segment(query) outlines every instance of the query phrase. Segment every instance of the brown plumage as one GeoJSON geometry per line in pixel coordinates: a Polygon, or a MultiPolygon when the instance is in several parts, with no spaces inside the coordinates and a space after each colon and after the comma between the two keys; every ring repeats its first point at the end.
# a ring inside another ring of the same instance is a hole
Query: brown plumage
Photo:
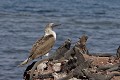
{"type": "Polygon", "coordinates": [[[50,23],[46,26],[45,31],[45,32],[44,36],[37,40],[33,46],[30,52],[30,54],[28,58],[19,65],[21,66],[26,64],[32,60],[34,60],[34,59],[42,56],[49,52],[53,46],[55,42],[56,38],[56,34],[53,30],[53,26],[54,27],[59,25],[55,25],[54,23],[50,23]]]}
{"type": "Polygon", "coordinates": [[[41,56],[49,52],[48,51],[52,48],[55,42],[55,39],[53,35],[48,35],[48,36],[44,37],[41,38],[41,39],[38,40],[38,41],[36,41],[36,43],[33,45],[33,48],[31,49],[30,56],[29,57],[32,57],[32,59],[34,59],[40,56],[41,56]],[[39,55],[38,54],[39,54],[39,55]],[[38,55],[38,56],[37,56],[38,55]]]}

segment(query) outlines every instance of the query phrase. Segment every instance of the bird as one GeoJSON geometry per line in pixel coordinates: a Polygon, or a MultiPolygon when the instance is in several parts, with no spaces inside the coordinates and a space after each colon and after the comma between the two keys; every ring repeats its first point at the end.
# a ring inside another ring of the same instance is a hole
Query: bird
{"type": "Polygon", "coordinates": [[[34,43],[29,55],[29,57],[18,66],[22,66],[37,58],[41,57],[49,52],[52,48],[56,40],[56,32],[52,29],[55,27],[60,25],[62,24],[48,23],[45,28],[44,35],[34,43]]]}

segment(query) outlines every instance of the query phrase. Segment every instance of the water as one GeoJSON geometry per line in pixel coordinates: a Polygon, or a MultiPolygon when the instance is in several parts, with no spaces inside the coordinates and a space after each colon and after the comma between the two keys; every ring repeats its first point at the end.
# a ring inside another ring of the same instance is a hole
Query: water
{"type": "Polygon", "coordinates": [[[43,30],[45,25],[50,22],[58,23],[62,23],[61,27],[54,29],[57,33],[57,40],[55,45],[53,49],[53,51],[62,43],[63,43],[65,39],[70,38],[72,39],[73,43],[77,41],[80,36],[85,33],[89,36],[88,43],[87,41],[87,46],[90,52],[108,52],[115,53],[117,48],[120,44],[120,0],[54,0],[54,3],[53,0],[0,0],[0,64],[0,80],[21,80],[22,78],[23,73],[26,67],[19,67],[21,68],[16,67],[19,63],[27,58],[30,49],[31,49],[32,45],[39,37],[43,35],[43,30]]]}

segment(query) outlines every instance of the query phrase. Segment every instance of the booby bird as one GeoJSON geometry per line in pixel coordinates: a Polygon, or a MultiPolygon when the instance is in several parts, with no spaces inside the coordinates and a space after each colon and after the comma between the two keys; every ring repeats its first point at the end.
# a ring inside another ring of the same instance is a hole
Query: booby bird
{"type": "Polygon", "coordinates": [[[33,44],[33,46],[30,52],[30,54],[28,58],[19,65],[20,66],[24,65],[31,61],[31,60],[35,60],[34,59],[42,56],[46,54],[50,51],[54,44],[56,40],[56,34],[54,30],[53,32],[53,28],[60,25],[61,24],[58,24],[50,23],[46,25],[45,29],[44,36],[39,39],[34,43],[36,44],[33,44]]]}

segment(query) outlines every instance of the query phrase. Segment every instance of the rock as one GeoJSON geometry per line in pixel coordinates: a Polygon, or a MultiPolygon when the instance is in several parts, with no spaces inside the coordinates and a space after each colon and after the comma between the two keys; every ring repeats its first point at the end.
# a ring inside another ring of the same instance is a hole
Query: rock
{"type": "Polygon", "coordinates": [[[62,58],[62,56],[63,58],[65,54],[70,48],[71,44],[71,40],[69,39],[68,39],[56,50],[51,58],[53,58],[53,60],[58,60],[62,58]]]}
{"type": "Polygon", "coordinates": [[[42,74],[44,70],[47,66],[47,62],[49,61],[44,61],[37,66],[37,71],[41,72],[42,74]]]}
{"type": "Polygon", "coordinates": [[[54,79],[55,80],[59,80],[61,78],[66,76],[66,73],[55,73],[57,72],[53,73],[54,79]]]}
{"type": "Polygon", "coordinates": [[[120,78],[120,57],[120,45],[119,47],[116,54],[118,58],[116,60],[116,57],[112,55],[106,54],[99,54],[91,55],[90,52],[89,54],[86,46],[86,42],[88,38],[86,35],[83,35],[77,43],[71,48],[70,49],[71,44],[71,40],[67,40],[57,49],[53,55],[46,59],[44,59],[40,61],[38,61],[28,66],[25,72],[25,77],[27,77],[28,78],[25,80],[29,80],[29,76],[30,78],[30,80],[119,80],[120,78]],[[30,74],[27,72],[31,72],[30,74]],[[27,73],[27,76],[26,75],[27,73]]]}
{"type": "Polygon", "coordinates": [[[82,79],[78,79],[73,77],[74,78],[68,79],[71,80],[80,80],[82,79]]]}
{"type": "Polygon", "coordinates": [[[61,69],[61,63],[56,63],[54,64],[53,65],[53,70],[56,71],[60,71],[61,69]]]}

